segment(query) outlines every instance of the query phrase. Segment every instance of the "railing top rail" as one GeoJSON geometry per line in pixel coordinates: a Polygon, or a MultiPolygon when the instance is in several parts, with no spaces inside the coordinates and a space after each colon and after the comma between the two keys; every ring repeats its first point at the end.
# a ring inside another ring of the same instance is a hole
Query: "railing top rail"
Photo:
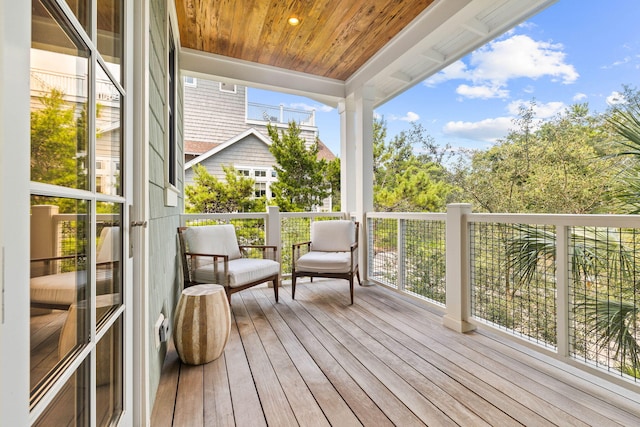
{"type": "Polygon", "coordinates": [[[188,220],[203,219],[245,219],[262,219],[266,220],[268,217],[268,213],[259,213],[208,213],[186,214],[181,214],[180,217],[181,222],[183,223],[188,220]]]}
{"type": "Polygon", "coordinates": [[[592,226],[609,227],[632,228],[640,228],[640,215],[615,215],[593,214],[589,215],[575,214],[513,214],[491,213],[472,213],[465,215],[467,222],[501,223],[537,224],[542,225],[571,226],[592,226]]]}
{"type": "Polygon", "coordinates": [[[295,218],[293,217],[302,218],[306,218],[327,217],[346,218],[345,212],[281,212],[280,215],[282,217],[295,218]]]}
{"type": "Polygon", "coordinates": [[[366,215],[367,218],[378,218],[401,219],[428,220],[442,221],[446,220],[446,213],[430,213],[408,212],[367,212],[366,215]]]}

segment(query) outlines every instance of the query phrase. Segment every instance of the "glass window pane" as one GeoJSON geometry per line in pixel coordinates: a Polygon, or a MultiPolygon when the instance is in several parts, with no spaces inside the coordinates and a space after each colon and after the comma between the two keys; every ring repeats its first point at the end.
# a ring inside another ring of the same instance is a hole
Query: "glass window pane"
{"type": "Polygon", "coordinates": [[[46,410],[33,425],[45,427],[56,426],[60,426],[81,427],[90,425],[88,408],[89,406],[89,380],[89,365],[86,360],[67,382],[46,410]]]}
{"type": "Polygon", "coordinates": [[[30,319],[31,337],[31,382],[32,396],[41,391],[42,385],[68,353],[89,341],[88,314],[84,309],[88,295],[86,285],[87,279],[87,201],[37,196],[31,196],[31,273],[30,277],[31,313],[30,319]]]}
{"type": "Polygon", "coordinates": [[[122,276],[121,271],[122,267],[120,261],[122,257],[122,238],[121,227],[122,205],[108,202],[97,202],[96,231],[96,292],[98,300],[97,323],[109,314],[109,308],[118,306],[122,303],[121,292],[122,288],[121,284],[122,276]]]}
{"type": "Polygon", "coordinates": [[[31,180],[70,188],[89,189],[86,159],[88,142],[87,122],[88,80],[88,51],[71,29],[61,27],[48,9],[39,1],[35,1],[32,23],[31,77],[31,180]]]}
{"type": "Polygon", "coordinates": [[[97,66],[96,95],[97,100],[96,111],[96,191],[104,194],[115,195],[122,195],[121,177],[119,165],[122,159],[122,145],[121,110],[122,96],[116,87],[102,68],[97,66]]]}
{"type": "Polygon", "coordinates": [[[123,408],[122,355],[123,351],[122,338],[123,334],[122,317],[120,317],[111,327],[97,344],[96,353],[96,370],[97,374],[96,405],[96,410],[97,426],[103,426],[110,425],[118,419],[122,412],[123,408]]]}
{"type": "Polygon", "coordinates": [[[89,36],[90,34],[89,18],[90,16],[90,8],[91,0],[65,0],[68,5],[84,29],[89,36]]]}
{"type": "Polygon", "coordinates": [[[120,68],[122,53],[122,32],[123,0],[98,0],[97,5],[98,12],[97,13],[97,44],[98,50],[116,79],[121,83],[121,66],[120,68]]]}

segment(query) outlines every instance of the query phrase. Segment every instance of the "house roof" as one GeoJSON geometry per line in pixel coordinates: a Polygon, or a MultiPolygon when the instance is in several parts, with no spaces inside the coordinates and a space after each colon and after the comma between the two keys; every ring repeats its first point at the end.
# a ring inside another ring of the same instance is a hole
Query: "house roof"
{"type": "Polygon", "coordinates": [[[223,143],[216,145],[215,147],[195,158],[184,164],[184,169],[186,170],[216,154],[228,147],[244,139],[249,135],[253,135],[270,147],[272,141],[261,133],[253,128],[250,128],[223,143]]]}
{"type": "Polygon", "coordinates": [[[177,3],[177,15],[181,38],[180,66],[186,74],[212,78],[226,82],[302,95],[334,106],[361,88],[367,88],[364,96],[372,97],[375,106],[380,105],[413,86],[545,8],[557,0],[365,0],[319,0],[293,1],[269,0],[235,0],[232,6],[216,0],[186,0],[177,3]],[[291,14],[299,17],[301,23],[294,28],[285,23],[291,14]]]}
{"type": "Polygon", "coordinates": [[[196,141],[195,141],[184,140],[184,153],[186,154],[199,155],[203,154],[216,147],[221,144],[217,143],[196,141]]]}
{"type": "MultiPolygon", "coordinates": [[[[270,147],[272,141],[254,128],[251,128],[220,144],[191,141],[185,141],[185,154],[195,154],[199,156],[184,164],[184,169],[186,170],[216,154],[234,144],[244,139],[249,135],[253,135],[270,147]],[[202,150],[208,146],[208,150],[202,151],[197,150],[202,150]]],[[[319,152],[318,153],[318,159],[332,160],[336,158],[334,154],[323,142],[318,139],[319,152]]]]}

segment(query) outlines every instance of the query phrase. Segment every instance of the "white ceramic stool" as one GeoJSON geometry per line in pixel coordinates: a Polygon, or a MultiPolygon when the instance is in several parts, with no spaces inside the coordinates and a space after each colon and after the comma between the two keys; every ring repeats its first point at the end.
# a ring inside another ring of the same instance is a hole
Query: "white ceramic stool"
{"type": "Polygon", "coordinates": [[[173,337],[175,346],[180,359],[186,364],[195,365],[207,363],[216,359],[221,355],[229,338],[231,323],[230,309],[223,286],[211,284],[202,284],[189,287],[183,290],[175,312],[173,337]]]}

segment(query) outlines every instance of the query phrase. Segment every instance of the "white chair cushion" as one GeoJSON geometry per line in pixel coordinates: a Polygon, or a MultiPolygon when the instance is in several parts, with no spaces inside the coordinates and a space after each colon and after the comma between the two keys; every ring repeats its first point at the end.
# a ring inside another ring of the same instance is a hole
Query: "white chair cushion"
{"type": "Polygon", "coordinates": [[[115,262],[120,260],[120,227],[114,226],[110,227],[104,227],[100,234],[100,240],[97,247],[96,262],[99,263],[115,262]]]}
{"type": "MultiPolygon", "coordinates": [[[[50,304],[59,305],[70,305],[77,302],[79,296],[78,291],[86,285],[86,270],[68,272],[37,277],[30,279],[30,297],[32,303],[50,304]]],[[[98,295],[113,292],[115,286],[112,282],[113,275],[111,269],[98,269],[96,272],[96,290],[98,295]]]]}
{"type": "Polygon", "coordinates": [[[345,273],[350,271],[351,267],[351,256],[350,252],[322,252],[312,251],[301,256],[296,262],[295,267],[296,271],[303,272],[332,273],[345,273]]]}
{"type": "MultiPolygon", "coordinates": [[[[189,227],[184,233],[184,239],[187,252],[209,254],[228,255],[230,260],[239,259],[241,255],[237,240],[234,226],[231,224],[225,224],[221,225],[216,225],[189,227]]],[[[200,258],[197,265],[209,264],[214,261],[210,258],[200,258]]]]}
{"type": "MultiPolygon", "coordinates": [[[[241,286],[248,283],[256,281],[262,278],[266,278],[275,274],[279,274],[280,266],[278,262],[268,259],[240,258],[229,262],[229,281],[228,286],[232,288],[241,286]]],[[[198,283],[227,284],[224,275],[224,267],[223,263],[218,263],[219,267],[217,277],[214,273],[212,264],[200,266],[193,271],[193,279],[198,283]]]]}
{"type": "Polygon", "coordinates": [[[311,223],[311,238],[312,244],[311,249],[314,251],[336,252],[349,251],[352,243],[354,243],[355,233],[355,222],[348,220],[331,220],[327,221],[319,221],[311,223]]]}

